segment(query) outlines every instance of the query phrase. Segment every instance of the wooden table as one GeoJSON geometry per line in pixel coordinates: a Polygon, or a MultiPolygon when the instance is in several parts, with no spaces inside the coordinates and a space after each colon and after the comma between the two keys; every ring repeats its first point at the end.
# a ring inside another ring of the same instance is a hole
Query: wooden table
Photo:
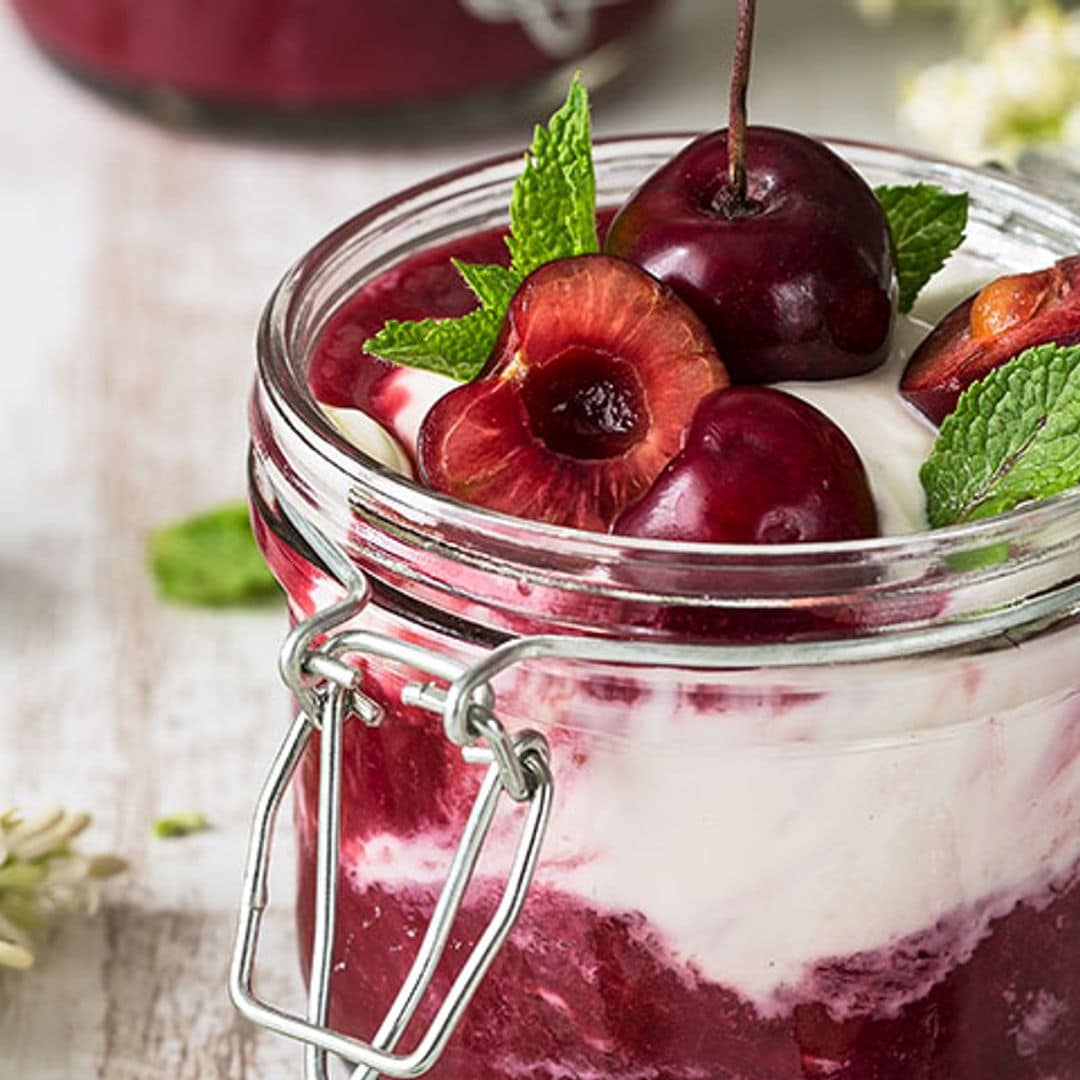
{"type": "MultiPolygon", "coordinates": [[[[0,1077],[7,1080],[214,1078],[274,1080],[297,1075],[298,1050],[239,1021],[226,998],[225,981],[248,817],[260,778],[288,719],[286,699],[275,678],[275,654],[284,625],[281,610],[217,613],[167,607],[157,600],[143,567],[144,535],[154,524],[241,494],[252,334],[262,303],[284,267],[331,226],[373,200],[453,164],[524,143],[524,127],[460,145],[332,149],[286,147],[165,130],[100,102],[57,74],[32,51],[4,11],[0,13],[0,235],[3,239],[3,513],[0,526],[0,638],[5,709],[0,720],[0,802],[31,810],[57,804],[92,811],[96,821],[83,846],[122,852],[132,863],[129,875],[109,885],[102,914],[58,929],[45,944],[37,968],[0,975],[0,1077]],[[150,825],[160,815],[192,807],[208,813],[213,831],[173,843],[152,839],[150,825]]],[[[884,141],[893,140],[892,101],[898,73],[947,47],[928,27],[876,35],[857,25],[837,0],[764,4],[752,106],[755,119],[884,141]]],[[[598,103],[598,131],[704,129],[722,124],[732,4],[683,0],[629,89],[598,103]]],[[[269,921],[262,989],[285,1002],[298,1000],[287,864],[269,921]]]]}

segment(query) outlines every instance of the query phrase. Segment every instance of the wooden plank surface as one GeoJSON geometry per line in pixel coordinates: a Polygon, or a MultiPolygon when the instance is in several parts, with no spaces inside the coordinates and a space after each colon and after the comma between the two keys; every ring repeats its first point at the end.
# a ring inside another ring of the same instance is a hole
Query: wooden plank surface
{"type": "MultiPolygon", "coordinates": [[[[0,449],[4,461],[0,557],[0,806],[87,808],[96,818],[84,846],[118,851],[132,861],[131,873],[110,885],[102,915],[63,927],[48,940],[35,970],[0,976],[0,1078],[55,1080],[69,1077],[273,1080],[297,1075],[298,1050],[240,1022],[226,1000],[225,979],[248,818],[259,780],[289,717],[274,674],[281,610],[218,614],[168,608],[157,601],[143,568],[144,532],[157,523],[241,493],[252,335],[261,304],[287,264],[339,220],[385,194],[448,166],[523,142],[522,128],[459,145],[330,149],[287,147],[164,130],[103,104],[56,74],[23,40],[6,9],[0,12],[0,217],[3,337],[0,449]],[[150,824],[163,813],[203,809],[214,823],[212,832],[169,844],[151,839],[150,824]]],[[[844,14],[839,0],[808,0],[765,10],[754,99],[757,118],[888,141],[895,72],[943,47],[923,30],[901,38],[869,35],[844,14]]],[[[705,128],[722,122],[729,12],[709,0],[682,0],[627,92],[598,103],[600,131],[705,128]]],[[[269,921],[263,990],[283,1001],[297,999],[287,865],[269,921]]]]}

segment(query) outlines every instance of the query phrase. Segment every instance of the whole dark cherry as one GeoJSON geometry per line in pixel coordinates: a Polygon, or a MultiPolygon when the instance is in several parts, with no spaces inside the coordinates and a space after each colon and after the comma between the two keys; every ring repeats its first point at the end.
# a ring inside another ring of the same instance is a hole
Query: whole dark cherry
{"type": "Polygon", "coordinates": [[[867,373],[887,357],[897,298],[895,258],[887,219],[872,189],[848,163],[819,141],[791,131],[759,127],[747,129],[745,104],[754,16],[754,0],[742,0],[729,128],[697,139],[643,183],[614,218],[606,238],[605,250],[637,263],[673,289],[697,312],[711,333],[735,383],[762,383],[794,379],[829,379],[867,373]]]}
{"type": "Polygon", "coordinates": [[[769,387],[734,387],[712,393],[699,405],[684,448],[666,467],[643,498],[619,515],[613,531],[622,535],[687,542],[743,543],[756,544],[838,541],[872,537],[878,534],[877,510],[860,457],[846,435],[823,413],[797,397],[769,387]]]}

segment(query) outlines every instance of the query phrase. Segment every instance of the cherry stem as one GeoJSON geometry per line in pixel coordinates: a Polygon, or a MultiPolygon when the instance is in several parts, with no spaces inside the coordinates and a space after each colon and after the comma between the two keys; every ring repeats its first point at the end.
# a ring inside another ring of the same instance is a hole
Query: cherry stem
{"type": "Polygon", "coordinates": [[[746,153],[747,131],[747,95],[749,82],[756,10],[756,0],[739,0],[739,25],[731,87],[728,138],[729,178],[729,195],[736,207],[747,204],[747,172],[746,153]]]}

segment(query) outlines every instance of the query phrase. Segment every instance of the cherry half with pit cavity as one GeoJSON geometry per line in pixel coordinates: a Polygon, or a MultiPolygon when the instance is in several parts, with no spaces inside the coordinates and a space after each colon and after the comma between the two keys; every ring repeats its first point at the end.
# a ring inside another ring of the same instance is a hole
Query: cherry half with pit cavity
{"type": "Polygon", "coordinates": [[[688,307],[660,283],[627,261],[603,255],[588,255],[547,263],[524,281],[511,303],[492,357],[477,381],[454,390],[435,405],[423,422],[419,442],[420,468],[429,487],[475,505],[554,524],[605,532],[623,509],[641,496],[680,448],[701,398],[728,383],[726,371],[702,324],[688,307]]]}
{"type": "Polygon", "coordinates": [[[829,379],[863,374],[886,360],[897,301],[895,258],[887,218],[872,189],[851,166],[821,142],[791,131],[747,126],[745,104],[754,13],[754,0],[742,0],[729,129],[700,137],[646,180],[617,214],[605,239],[606,250],[636,262],[675,290],[704,320],[736,383],[829,379]]]}

